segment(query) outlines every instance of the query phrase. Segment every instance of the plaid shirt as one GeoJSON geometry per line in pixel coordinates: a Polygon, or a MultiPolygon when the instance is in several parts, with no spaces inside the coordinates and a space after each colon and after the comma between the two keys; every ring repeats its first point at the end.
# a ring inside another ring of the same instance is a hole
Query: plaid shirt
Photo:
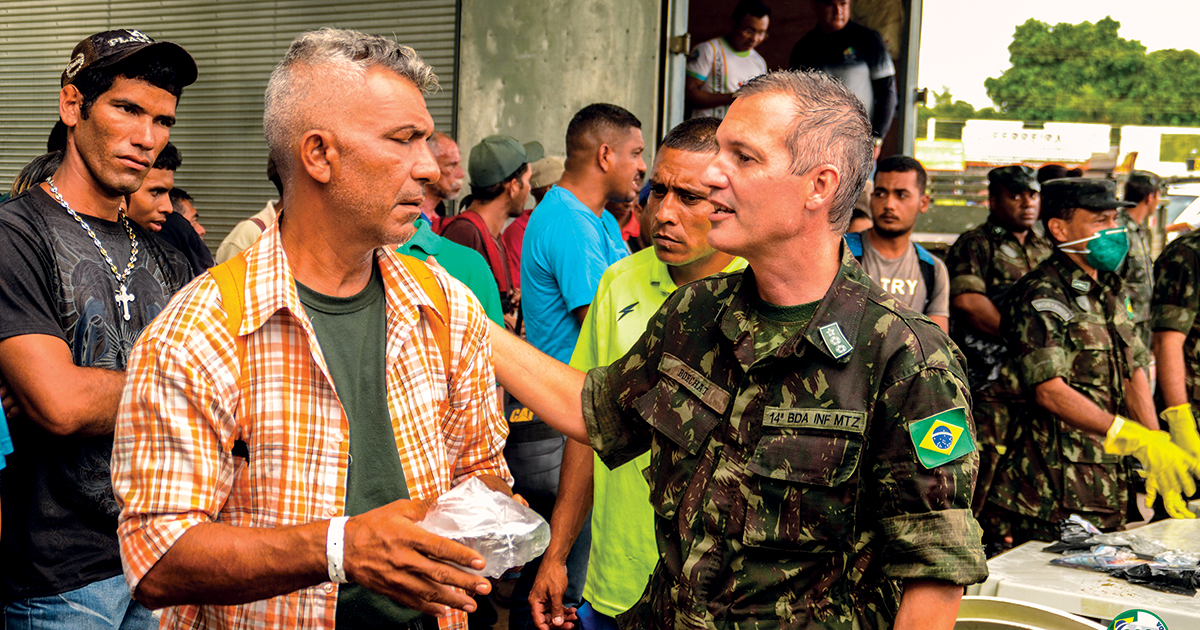
{"type": "MultiPolygon", "coordinates": [[[[275,223],[248,252],[244,299],[245,379],[240,379],[236,345],[227,330],[217,283],[206,273],[180,291],[140,337],[129,360],[127,382],[118,414],[112,464],[114,487],[122,507],[118,531],[125,575],[131,590],[191,525],[210,522],[257,528],[294,526],[343,514],[349,449],[348,425],[311,324],[300,302],[275,223]],[[239,438],[248,445],[249,460],[231,453],[239,438]]],[[[380,248],[375,254],[382,273],[386,297],[387,403],[411,498],[433,498],[472,476],[491,473],[512,481],[501,452],[508,429],[498,410],[485,314],[464,286],[436,268],[434,272],[449,303],[452,375],[448,382],[435,337],[417,306],[433,304],[392,252],[380,248]]],[[[237,606],[181,606],[165,610],[162,628],[333,628],[338,587],[328,582],[273,598],[237,606]]],[[[441,622],[443,630],[465,628],[465,614],[458,613],[441,622]]]]}

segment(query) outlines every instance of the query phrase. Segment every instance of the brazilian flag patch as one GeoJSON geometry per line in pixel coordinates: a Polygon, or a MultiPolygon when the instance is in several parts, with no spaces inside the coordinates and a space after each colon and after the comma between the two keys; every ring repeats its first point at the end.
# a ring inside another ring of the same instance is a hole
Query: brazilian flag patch
{"type": "Polygon", "coordinates": [[[928,469],[938,467],[968,454],[976,449],[974,440],[969,431],[965,408],[958,407],[912,423],[908,428],[920,462],[928,469]]]}

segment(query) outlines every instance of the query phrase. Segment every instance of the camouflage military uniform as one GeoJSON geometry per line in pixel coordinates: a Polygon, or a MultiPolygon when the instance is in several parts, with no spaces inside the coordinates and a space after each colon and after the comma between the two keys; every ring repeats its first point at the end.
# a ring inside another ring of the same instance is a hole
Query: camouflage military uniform
{"type": "Polygon", "coordinates": [[[890,628],[898,608],[901,579],[934,578],[965,585],[987,577],[979,530],[969,508],[977,461],[969,435],[960,435],[971,450],[945,464],[927,469],[919,460],[909,424],[948,410],[959,410],[967,432],[972,430],[961,356],[936,326],[877,289],[845,249],[837,278],[803,330],[790,337],[777,336],[755,353],[757,291],[752,271],[719,274],[677,290],[651,320],[645,334],[621,360],[589,372],[583,393],[584,413],[593,445],[606,464],[613,468],[650,449],[652,459],[647,471],[662,557],[640,602],[618,620],[626,628],[890,628]]]}
{"type": "MultiPolygon", "coordinates": [[[[1064,253],[1057,252],[1017,284],[1003,314],[1003,333],[1015,352],[1017,369],[1031,400],[1036,385],[1059,376],[1106,412],[1126,415],[1124,383],[1135,369],[1148,365],[1149,355],[1128,317],[1118,275],[1100,270],[1095,281],[1064,253]]],[[[1124,526],[1129,497],[1129,470],[1125,458],[1103,452],[1104,435],[1077,430],[1044,409],[1030,405],[1035,411],[1022,418],[1017,442],[1001,461],[986,512],[996,507],[1022,516],[1030,538],[1057,540],[1057,522],[1071,514],[1079,514],[1105,530],[1124,526]]]]}
{"type": "MultiPolygon", "coordinates": [[[[957,314],[952,324],[952,333],[967,359],[968,379],[972,389],[974,404],[973,411],[978,430],[977,439],[980,450],[980,468],[973,508],[978,515],[992,484],[995,467],[1012,438],[1011,427],[1026,406],[1016,373],[1009,364],[1004,339],[976,330],[957,314]]],[[[963,293],[978,293],[986,295],[1002,313],[1005,301],[1013,285],[1050,255],[1052,247],[1040,232],[1030,229],[1023,244],[1008,230],[990,218],[984,224],[962,234],[948,252],[946,261],[951,280],[951,299],[963,293]]]]}
{"type": "Polygon", "coordinates": [[[1172,330],[1187,334],[1182,348],[1185,361],[1185,390],[1193,403],[1200,401],[1200,317],[1196,317],[1200,311],[1200,231],[1193,231],[1175,240],[1163,250],[1154,265],[1155,278],[1152,305],[1152,326],[1154,330],[1172,330]]]}
{"type": "Polygon", "coordinates": [[[1129,242],[1129,253],[1117,272],[1123,279],[1128,300],[1128,314],[1136,329],[1143,344],[1148,348],[1151,343],[1150,306],[1154,284],[1152,276],[1153,262],[1150,251],[1150,236],[1148,230],[1141,223],[1135,222],[1123,208],[1118,215],[1118,225],[1126,228],[1129,242]]]}

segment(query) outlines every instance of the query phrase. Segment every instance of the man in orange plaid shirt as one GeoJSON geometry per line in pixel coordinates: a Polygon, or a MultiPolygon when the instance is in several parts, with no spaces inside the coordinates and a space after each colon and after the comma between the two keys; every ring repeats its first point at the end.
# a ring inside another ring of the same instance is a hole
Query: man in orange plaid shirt
{"type": "Polygon", "coordinates": [[[475,594],[488,593],[488,581],[458,568],[484,566],[479,553],[417,528],[430,500],[472,476],[508,494],[511,478],[501,452],[508,428],[498,412],[484,312],[464,286],[437,269],[422,281],[391,251],[412,235],[424,188],[440,174],[425,140],[434,129],[422,95],[437,84],[431,70],[413,50],[381,37],[328,29],[300,35],[272,76],[266,94],[264,125],[270,151],[285,184],[282,214],[245,253],[244,284],[231,294],[209,274],[188,285],[143,333],[130,359],[113,452],[113,479],[122,508],[119,531],[125,576],[135,597],[153,608],[166,606],[163,628],[435,628],[463,628],[475,594]]]}

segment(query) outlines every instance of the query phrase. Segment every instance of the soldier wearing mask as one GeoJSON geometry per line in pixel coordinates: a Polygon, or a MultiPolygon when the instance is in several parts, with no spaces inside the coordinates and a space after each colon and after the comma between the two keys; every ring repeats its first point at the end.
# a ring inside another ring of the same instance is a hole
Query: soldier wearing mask
{"type": "Polygon", "coordinates": [[[1058,179],[1043,184],[1043,223],[1057,250],[1050,257],[1015,285],[1003,313],[1002,332],[1010,347],[1022,385],[1037,405],[1036,411],[1018,422],[1015,442],[999,465],[982,519],[994,526],[998,520],[1007,522],[1014,545],[1027,540],[1056,540],[1059,520],[1076,513],[1104,530],[1121,529],[1128,520],[1130,461],[1123,456],[1134,455],[1146,469],[1147,505],[1160,493],[1173,517],[1187,514],[1179,492],[1194,492],[1193,476],[1200,472],[1200,462],[1174,444],[1167,433],[1159,430],[1145,369],[1150,356],[1138,337],[1126,310],[1119,276],[1115,272],[1129,251],[1126,229],[1116,226],[1117,210],[1130,205],[1116,199],[1114,183],[1108,180],[1058,179]]]}

